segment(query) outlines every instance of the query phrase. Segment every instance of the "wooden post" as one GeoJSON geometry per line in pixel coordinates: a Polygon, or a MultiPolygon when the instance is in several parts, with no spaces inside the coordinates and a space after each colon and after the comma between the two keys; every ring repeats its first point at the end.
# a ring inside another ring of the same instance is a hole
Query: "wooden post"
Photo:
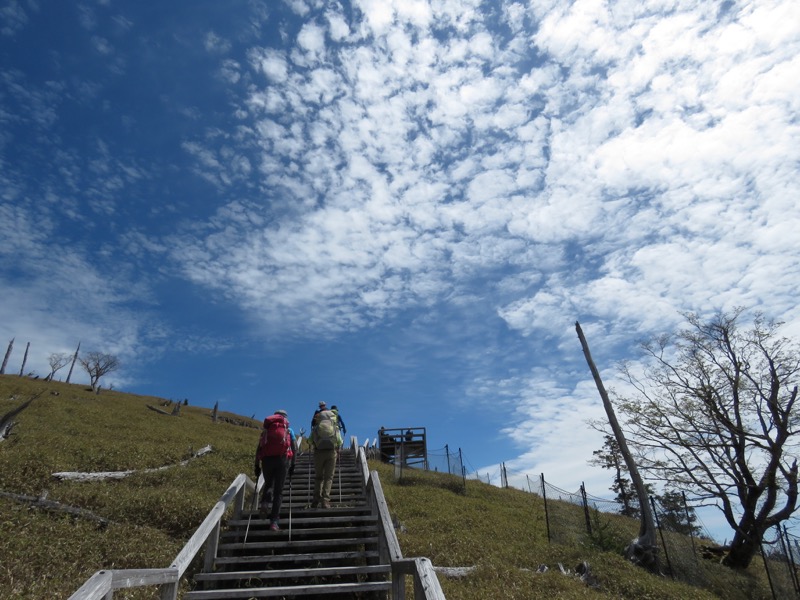
{"type": "Polygon", "coordinates": [[[592,529],[587,497],[584,484],[582,481],[580,488],[585,517],[586,526],[587,532],[591,537],[592,533],[592,529]]]}
{"type": "Polygon", "coordinates": [[[576,320],[575,326],[585,357],[600,395],[612,430],[624,459],[633,484],[636,490],[641,512],[639,536],[626,548],[626,554],[629,559],[655,573],[659,573],[658,547],[653,515],[646,488],[637,466],[629,449],[621,427],[617,419],[614,409],[592,357],[586,340],[579,324],[576,320]]]}
{"type": "Polygon", "coordinates": [[[551,541],[551,533],[550,529],[549,516],[547,504],[547,500],[545,486],[545,480],[543,472],[540,476],[541,482],[541,488],[545,511],[545,517],[548,543],[552,542],[551,541]]]}
{"type": "Polygon", "coordinates": [[[4,359],[0,368],[0,375],[5,374],[5,370],[11,353],[13,348],[14,338],[12,338],[9,343],[4,359]]]}
{"type": "Polygon", "coordinates": [[[74,367],[78,357],[80,346],[80,341],[79,343],[73,357],[69,371],[65,382],[70,383],[71,376],[73,372],[74,367]]]}
{"type": "Polygon", "coordinates": [[[26,346],[20,371],[19,376],[23,376],[24,372],[25,365],[27,361],[28,354],[30,345],[29,341],[26,346]]]}

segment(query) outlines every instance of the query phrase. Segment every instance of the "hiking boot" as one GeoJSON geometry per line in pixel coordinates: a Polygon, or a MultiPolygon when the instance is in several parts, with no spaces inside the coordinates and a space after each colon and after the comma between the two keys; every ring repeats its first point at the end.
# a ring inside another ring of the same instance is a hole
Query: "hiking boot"
{"type": "Polygon", "coordinates": [[[269,504],[265,502],[261,502],[259,506],[258,513],[259,511],[260,516],[265,517],[269,514],[269,504]]]}
{"type": "Polygon", "coordinates": [[[275,521],[274,521],[270,523],[269,529],[272,531],[276,531],[280,530],[279,524],[275,521]]]}
{"type": "Polygon", "coordinates": [[[321,503],[321,508],[326,509],[330,509],[331,507],[330,501],[324,500],[321,503]]]}

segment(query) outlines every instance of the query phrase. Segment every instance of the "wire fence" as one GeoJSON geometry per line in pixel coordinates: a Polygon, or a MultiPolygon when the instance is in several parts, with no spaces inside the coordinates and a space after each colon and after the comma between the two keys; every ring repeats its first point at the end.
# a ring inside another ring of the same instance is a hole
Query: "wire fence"
{"type": "MultiPolygon", "coordinates": [[[[453,450],[446,444],[444,448],[428,451],[424,466],[426,470],[459,476],[465,491],[470,479],[501,487],[518,489],[533,494],[544,514],[549,542],[566,545],[584,544],[587,540],[600,549],[621,551],[638,535],[640,507],[635,497],[623,501],[590,495],[582,482],[576,491],[565,490],[546,481],[544,474],[534,477],[507,469],[504,464],[498,465],[493,472],[480,473],[467,462],[460,449],[453,450]]],[[[708,567],[714,562],[720,562],[725,550],[717,544],[695,513],[685,495],[681,494],[666,505],[652,496],[650,500],[658,532],[659,554],[662,571],[669,577],[696,585],[709,585],[714,576],[708,567]]],[[[800,598],[800,583],[797,572],[800,554],[800,538],[789,533],[784,526],[776,526],[767,532],[761,545],[759,560],[763,561],[773,599],[800,598]]],[[[402,478],[403,469],[414,468],[400,460],[389,460],[395,464],[395,477],[402,478]]],[[[376,458],[381,458],[376,449],[367,443],[365,447],[376,458]]]]}

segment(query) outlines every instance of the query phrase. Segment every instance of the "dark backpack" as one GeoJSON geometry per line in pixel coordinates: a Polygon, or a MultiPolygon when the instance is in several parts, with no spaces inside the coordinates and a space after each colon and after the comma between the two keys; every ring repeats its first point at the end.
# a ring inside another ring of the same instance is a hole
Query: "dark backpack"
{"type": "Polygon", "coordinates": [[[258,449],[257,455],[259,460],[268,456],[283,456],[287,454],[291,447],[291,441],[287,419],[281,415],[274,414],[265,418],[258,449]]]}

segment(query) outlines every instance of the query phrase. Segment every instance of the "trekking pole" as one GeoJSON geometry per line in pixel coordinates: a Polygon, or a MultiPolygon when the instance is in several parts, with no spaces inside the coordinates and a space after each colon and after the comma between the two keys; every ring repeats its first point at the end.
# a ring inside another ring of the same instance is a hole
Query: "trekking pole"
{"type": "Polygon", "coordinates": [[[243,541],[242,549],[246,548],[245,547],[253,512],[257,508],[259,489],[258,482],[262,481],[262,475],[259,475],[254,492],[253,493],[253,498],[251,504],[251,510],[248,517],[248,521],[245,534],[243,541]]]}
{"type": "Polygon", "coordinates": [[[340,451],[337,450],[337,465],[339,484],[339,502],[341,506],[342,500],[342,495],[341,472],[341,468],[342,464],[340,458],[340,451]]]}
{"type": "Polygon", "coordinates": [[[289,498],[289,542],[291,542],[292,536],[292,480],[290,476],[289,483],[289,487],[290,491],[289,498]]]}

